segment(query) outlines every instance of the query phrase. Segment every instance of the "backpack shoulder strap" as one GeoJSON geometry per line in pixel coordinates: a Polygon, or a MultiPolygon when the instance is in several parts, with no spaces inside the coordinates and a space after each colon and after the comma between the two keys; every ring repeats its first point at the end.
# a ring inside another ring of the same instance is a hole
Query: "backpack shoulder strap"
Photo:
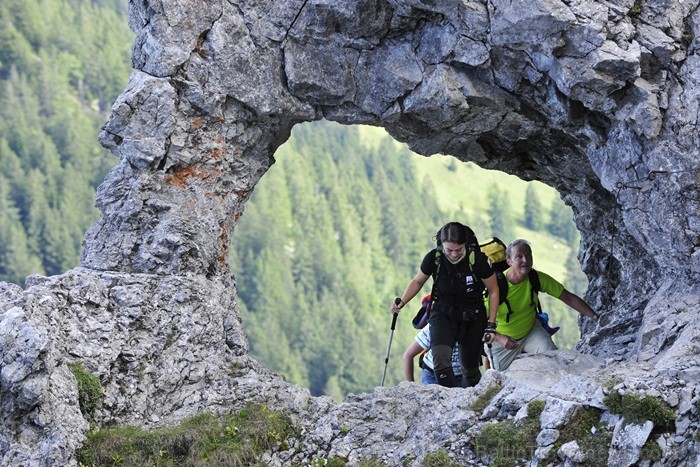
{"type": "Polygon", "coordinates": [[[432,288],[431,289],[431,298],[430,300],[431,306],[438,298],[436,294],[437,288],[436,286],[438,277],[440,270],[442,251],[442,245],[438,245],[435,250],[434,267],[432,288]]]}
{"type": "Polygon", "coordinates": [[[511,305],[507,297],[509,289],[509,283],[504,273],[500,271],[495,271],[497,281],[499,290],[499,304],[505,304],[508,310],[506,316],[506,323],[510,323],[510,318],[513,313],[511,305]]]}
{"type": "Polygon", "coordinates": [[[535,269],[531,269],[528,274],[528,277],[531,285],[532,291],[535,295],[538,294],[541,290],[541,286],[539,276],[536,270],[535,269]]]}
{"type": "Polygon", "coordinates": [[[541,304],[539,300],[538,295],[541,290],[541,285],[538,273],[535,269],[531,269],[528,274],[528,278],[530,282],[531,288],[531,299],[536,309],[536,313],[542,313],[542,309],[541,304]]]}
{"type": "MultiPolygon", "coordinates": [[[[499,304],[507,302],[508,288],[508,281],[503,272],[495,271],[499,292],[499,304]]],[[[487,297],[489,292],[485,289],[484,295],[487,297]]]]}
{"type": "Polygon", "coordinates": [[[513,314],[513,311],[511,307],[510,303],[506,298],[504,301],[505,305],[506,304],[508,311],[506,315],[506,323],[509,323],[511,315],[513,314]]]}
{"type": "Polygon", "coordinates": [[[473,267],[475,263],[475,257],[477,251],[481,251],[478,240],[475,234],[471,228],[467,227],[468,231],[468,238],[466,248],[469,248],[467,253],[468,257],[468,262],[471,270],[473,271],[473,267]]]}
{"type": "Polygon", "coordinates": [[[442,248],[441,244],[440,246],[436,247],[435,251],[434,264],[434,269],[433,276],[435,279],[438,275],[440,271],[441,263],[441,258],[443,255],[442,248]]]}

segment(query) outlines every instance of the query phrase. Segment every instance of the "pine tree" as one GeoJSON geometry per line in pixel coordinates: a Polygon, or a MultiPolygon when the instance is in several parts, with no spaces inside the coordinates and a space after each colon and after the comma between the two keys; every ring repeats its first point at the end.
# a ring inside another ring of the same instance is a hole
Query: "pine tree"
{"type": "Polygon", "coordinates": [[[10,198],[9,184],[5,177],[0,176],[0,281],[5,281],[23,284],[25,277],[34,274],[44,274],[40,259],[36,256],[31,254],[28,247],[25,232],[19,218],[19,212],[10,198]]]}
{"type": "Polygon", "coordinates": [[[498,237],[507,244],[514,239],[514,219],[510,200],[506,192],[502,190],[496,185],[492,184],[488,191],[488,195],[490,219],[490,224],[491,234],[498,237]]]}
{"type": "Polygon", "coordinates": [[[524,223],[525,227],[531,230],[538,231],[543,227],[543,219],[542,206],[536,192],[534,184],[529,183],[526,192],[524,210],[524,223]]]}
{"type": "Polygon", "coordinates": [[[563,239],[566,243],[571,244],[575,241],[578,232],[573,221],[573,214],[571,209],[559,199],[555,199],[552,204],[550,215],[550,220],[547,226],[547,230],[553,235],[563,239]]]}

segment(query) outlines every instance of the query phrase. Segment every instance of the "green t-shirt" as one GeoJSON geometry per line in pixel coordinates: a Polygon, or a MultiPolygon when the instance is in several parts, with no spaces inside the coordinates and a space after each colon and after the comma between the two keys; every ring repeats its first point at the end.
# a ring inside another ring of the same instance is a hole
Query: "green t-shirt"
{"type": "MultiPolygon", "coordinates": [[[[510,304],[512,312],[508,322],[506,321],[508,312],[508,307],[505,302],[500,305],[498,309],[497,318],[498,325],[496,331],[517,340],[521,339],[527,335],[533,327],[536,317],[537,312],[536,305],[532,300],[531,295],[531,285],[529,279],[517,284],[508,283],[509,287],[507,299],[510,304]]],[[[547,274],[540,271],[536,271],[540,280],[541,291],[557,298],[561,295],[564,289],[563,285],[547,274]]]]}

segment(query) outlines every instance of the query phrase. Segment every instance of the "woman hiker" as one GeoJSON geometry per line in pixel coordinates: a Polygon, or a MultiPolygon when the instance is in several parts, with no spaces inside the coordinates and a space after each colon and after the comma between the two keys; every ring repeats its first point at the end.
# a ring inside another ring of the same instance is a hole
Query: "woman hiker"
{"type": "Polygon", "coordinates": [[[400,299],[392,303],[390,311],[397,314],[421,290],[429,277],[433,276],[432,305],[429,320],[435,378],[440,386],[455,387],[456,383],[451,361],[452,348],[459,342],[462,373],[469,387],[476,385],[481,378],[480,365],[483,344],[482,340],[487,321],[486,309],[483,299],[484,286],[488,291],[489,314],[495,316],[499,303],[499,292],[495,274],[487,258],[480,250],[473,231],[468,227],[458,222],[450,222],[440,229],[437,236],[438,247],[426,254],[415,277],[409,282],[400,299]]]}

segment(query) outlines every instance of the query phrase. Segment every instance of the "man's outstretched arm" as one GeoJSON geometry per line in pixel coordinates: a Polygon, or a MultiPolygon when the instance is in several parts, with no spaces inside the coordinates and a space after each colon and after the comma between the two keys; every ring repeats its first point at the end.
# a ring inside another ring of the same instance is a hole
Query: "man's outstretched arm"
{"type": "Polygon", "coordinates": [[[581,314],[595,320],[599,317],[596,312],[580,297],[570,292],[565,289],[562,293],[558,298],[563,302],[570,307],[574,309],[581,314]]]}

